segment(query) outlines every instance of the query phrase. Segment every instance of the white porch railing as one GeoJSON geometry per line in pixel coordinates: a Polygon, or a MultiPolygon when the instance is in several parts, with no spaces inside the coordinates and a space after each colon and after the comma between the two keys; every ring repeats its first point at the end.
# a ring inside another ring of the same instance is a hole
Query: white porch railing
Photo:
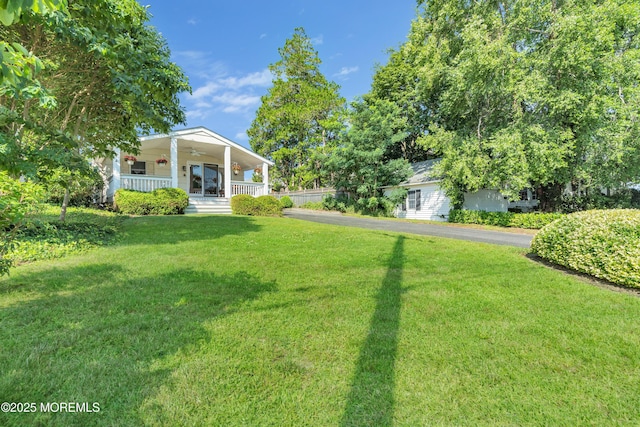
{"type": "Polygon", "coordinates": [[[138,191],[149,192],[161,188],[170,188],[172,184],[172,181],[170,177],[161,177],[141,175],[121,175],[121,188],[138,191]]]}
{"type": "MultiPolygon", "coordinates": [[[[121,188],[138,191],[149,192],[161,188],[170,188],[172,185],[172,181],[170,177],[160,177],[144,175],[121,175],[121,188]]],[[[231,195],[247,194],[256,197],[260,196],[264,194],[264,183],[244,182],[232,181],[231,195]]]]}
{"type": "Polygon", "coordinates": [[[264,195],[264,183],[244,182],[232,182],[232,196],[243,194],[247,194],[256,197],[264,195]]]}

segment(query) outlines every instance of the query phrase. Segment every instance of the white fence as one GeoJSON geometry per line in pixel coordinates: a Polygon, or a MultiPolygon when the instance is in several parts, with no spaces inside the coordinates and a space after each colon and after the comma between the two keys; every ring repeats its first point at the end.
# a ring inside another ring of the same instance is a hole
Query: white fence
{"type": "Polygon", "coordinates": [[[341,191],[338,191],[333,188],[322,188],[318,189],[315,189],[274,193],[273,195],[279,199],[285,196],[289,196],[296,207],[309,202],[321,202],[326,194],[336,197],[341,196],[347,196],[347,194],[341,191]]]}

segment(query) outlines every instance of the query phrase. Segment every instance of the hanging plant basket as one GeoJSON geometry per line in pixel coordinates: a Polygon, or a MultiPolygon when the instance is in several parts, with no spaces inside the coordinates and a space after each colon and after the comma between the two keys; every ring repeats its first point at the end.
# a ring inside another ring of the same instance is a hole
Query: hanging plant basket
{"type": "Polygon", "coordinates": [[[133,165],[137,160],[137,159],[135,156],[131,155],[127,155],[123,157],[125,158],[124,159],[129,165],[133,165]]]}
{"type": "Polygon", "coordinates": [[[236,175],[238,175],[238,174],[242,169],[240,165],[238,163],[234,162],[232,166],[233,173],[236,175]]]}
{"type": "Polygon", "coordinates": [[[160,167],[165,167],[168,162],[168,160],[164,158],[160,158],[156,160],[156,164],[160,167]]]}

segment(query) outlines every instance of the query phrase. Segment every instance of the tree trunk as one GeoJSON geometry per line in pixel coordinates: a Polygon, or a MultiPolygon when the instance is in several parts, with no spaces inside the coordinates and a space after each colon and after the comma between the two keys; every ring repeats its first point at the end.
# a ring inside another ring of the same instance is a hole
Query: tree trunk
{"type": "Polygon", "coordinates": [[[540,202],[540,210],[544,212],[552,212],[556,210],[560,202],[564,186],[562,183],[555,182],[539,186],[538,190],[538,194],[540,202]]]}
{"type": "Polygon", "coordinates": [[[61,222],[64,222],[66,217],[66,213],[70,197],[70,193],[68,188],[66,188],[61,209],[61,211],[59,219],[61,222]]]}

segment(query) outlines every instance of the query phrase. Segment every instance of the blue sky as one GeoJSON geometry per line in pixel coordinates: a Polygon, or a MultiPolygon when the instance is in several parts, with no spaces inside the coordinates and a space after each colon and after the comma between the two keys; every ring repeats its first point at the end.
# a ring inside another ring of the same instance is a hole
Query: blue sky
{"type": "Polygon", "coordinates": [[[182,68],[189,78],[194,93],[181,95],[181,101],[187,112],[188,122],[186,127],[204,126],[244,146],[249,147],[246,133],[260,104],[260,97],[267,93],[272,79],[267,66],[279,60],[278,50],[292,34],[296,27],[302,27],[313,42],[322,62],[321,71],[327,79],[341,85],[341,95],[349,101],[369,91],[375,64],[385,64],[388,58],[387,50],[401,45],[405,40],[415,14],[416,0],[321,1],[289,0],[257,1],[153,0],[141,0],[153,16],[151,22],[166,39],[171,50],[173,60],[182,68]]]}

